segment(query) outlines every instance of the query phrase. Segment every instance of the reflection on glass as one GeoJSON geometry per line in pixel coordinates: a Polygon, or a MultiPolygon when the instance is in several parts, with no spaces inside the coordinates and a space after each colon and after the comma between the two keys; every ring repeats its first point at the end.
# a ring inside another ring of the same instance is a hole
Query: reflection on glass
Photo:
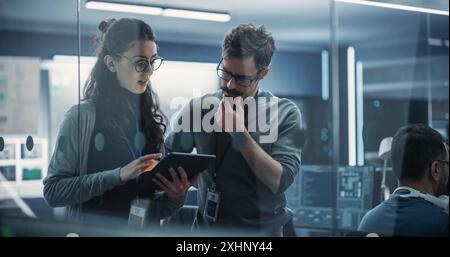
{"type": "MultiPolygon", "coordinates": [[[[19,0],[3,2],[0,11],[0,183],[0,236],[33,235],[73,236],[73,227],[80,228],[80,236],[89,235],[151,236],[190,235],[191,226],[204,199],[197,197],[198,190],[191,188],[185,198],[171,197],[151,181],[140,181],[137,166],[148,172],[161,157],[152,155],[138,164],[140,157],[155,153],[167,153],[164,145],[179,108],[193,98],[217,91],[223,82],[216,74],[217,63],[222,57],[221,45],[225,35],[236,25],[247,22],[266,26],[275,39],[276,50],[269,66],[270,73],[260,81],[260,89],[269,91],[278,97],[288,99],[301,110],[301,125],[306,143],[302,150],[301,167],[286,192],[286,206],[292,210],[292,218],[283,228],[285,235],[306,236],[343,236],[356,230],[366,212],[391,195],[398,185],[390,157],[390,146],[380,155],[381,140],[392,137],[401,126],[423,122],[436,130],[448,141],[449,134],[448,75],[448,1],[411,1],[400,6],[398,1],[286,1],[265,2],[245,1],[238,6],[225,2],[218,6],[212,2],[210,7],[230,15],[231,20],[221,23],[164,16],[148,16],[144,14],[104,11],[86,8],[85,1],[66,1],[46,0],[38,2],[19,0]],[[142,229],[141,209],[145,209],[146,228],[142,229]],[[122,17],[131,18],[126,22],[119,22],[122,17]],[[134,216],[129,216],[134,203],[134,216]],[[136,198],[149,200],[135,202],[136,198]]],[[[257,198],[269,191],[256,177],[247,187],[259,186],[252,193],[257,198]]],[[[188,148],[196,143],[192,138],[181,138],[180,148],[188,148]]],[[[232,230],[210,235],[239,235],[245,232],[232,230]]],[[[230,187],[237,188],[239,184],[231,178],[230,187]]],[[[239,81],[239,76],[233,76],[227,82],[239,81]]],[[[227,162],[234,165],[242,156],[227,162]]],[[[233,206],[244,211],[248,206],[233,206]]],[[[235,71],[227,70],[234,75],[242,75],[235,71]]],[[[262,148],[270,151],[272,144],[262,148]]],[[[195,11],[199,7],[186,5],[195,11]]],[[[192,149],[199,153],[205,149],[192,149]]]]}

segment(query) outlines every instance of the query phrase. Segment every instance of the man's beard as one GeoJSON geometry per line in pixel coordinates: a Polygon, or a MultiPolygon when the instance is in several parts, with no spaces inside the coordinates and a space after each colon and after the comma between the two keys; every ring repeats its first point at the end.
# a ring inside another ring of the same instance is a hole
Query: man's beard
{"type": "Polygon", "coordinates": [[[223,93],[225,93],[230,96],[234,97],[243,96],[243,93],[235,89],[230,89],[226,87],[222,86],[221,86],[220,90],[221,89],[223,93]]]}

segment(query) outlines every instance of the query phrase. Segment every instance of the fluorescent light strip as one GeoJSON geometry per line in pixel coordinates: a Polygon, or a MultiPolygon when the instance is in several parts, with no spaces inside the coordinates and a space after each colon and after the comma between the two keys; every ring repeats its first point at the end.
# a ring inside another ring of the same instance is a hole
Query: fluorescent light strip
{"type": "Polygon", "coordinates": [[[143,5],[127,4],[109,2],[97,1],[88,1],[85,5],[87,9],[103,10],[108,11],[121,12],[136,13],[141,14],[161,16],[178,18],[191,19],[212,21],[221,22],[228,22],[231,18],[229,14],[225,13],[211,12],[179,9],[169,8],[155,7],[143,5]]]}
{"type": "Polygon", "coordinates": [[[164,9],[162,15],[168,17],[182,18],[189,19],[205,20],[221,22],[226,22],[230,20],[230,16],[229,14],[221,13],[217,13],[198,11],[186,10],[167,8],[169,9],[164,9]]]}
{"type": "Polygon", "coordinates": [[[353,47],[349,47],[347,50],[347,80],[348,86],[347,84],[348,100],[348,144],[349,166],[356,166],[356,110],[355,106],[356,102],[355,97],[356,97],[355,78],[355,51],[353,47]]]}
{"type": "Polygon", "coordinates": [[[356,4],[371,6],[387,8],[401,10],[418,12],[425,13],[440,15],[444,15],[449,16],[449,11],[434,9],[420,7],[404,5],[388,3],[384,2],[379,2],[363,0],[336,0],[334,1],[340,2],[356,4]]]}
{"type": "MultiPolygon", "coordinates": [[[[54,55],[53,57],[53,61],[61,63],[77,63],[78,61],[78,56],[70,55],[54,55]]],[[[97,58],[96,57],[86,56],[80,56],[80,62],[83,63],[90,63],[94,64],[97,58]]]]}
{"type": "Polygon", "coordinates": [[[119,12],[124,12],[141,14],[154,15],[161,15],[164,9],[157,7],[138,5],[126,4],[107,2],[93,1],[89,1],[85,3],[85,7],[89,9],[101,10],[119,12]]]}
{"type": "Polygon", "coordinates": [[[326,101],[329,100],[329,59],[328,52],[327,50],[323,50],[321,53],[321,57],[322,63],[321,61],[322,68],[321,72],[322,78],[322,100],[326,101]]]}
{"type": "Polygon", "coordinates": [[[363,136],[364,114],[364,109],[363,102],[364,104],[363,87],[363,64],[359,60],[356,64],[356,104],[357,118],[356,122],[357,130],[357,140],[356,144],[357,148],[357,164],[361,166],[364,165],[364,145],[363,136]]]}

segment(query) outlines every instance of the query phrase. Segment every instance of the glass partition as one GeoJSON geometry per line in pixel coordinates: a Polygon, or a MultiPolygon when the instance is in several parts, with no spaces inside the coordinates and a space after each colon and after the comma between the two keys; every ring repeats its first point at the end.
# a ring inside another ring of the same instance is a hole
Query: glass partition
{"type": "MultiPolygon", "coordinates": [[[[51,163],[63,161],[52,157],[55,151],[65,156],[64,149],[70,145],[73,158],[71,173],[78,171],[78,140],[66,140],[56,137],[65,113],[73,105],[78,104],[78,65],[76,59],[78,53],[77,40],[78,36],[77,27],[77,1],[22,1],[2,2],[0,6],[0,96],[0,114],[1,118],[0,133],[0,194],[1,236],[22,236],[24,232],[23,221],[30,218],[32,222],[27,230],[34,235],[47,235],[46,231],[39,229],[40,224],[65,219],[65,209],[59,200],[59,196],[50,192],[49,187],[44,185],[53,181],[47,179],[55,171],[51,169],[51,163]],[[73,56],[74,60],[68,60],[62,56],[73,56]],[[64,13],[64,15],[54,15],[58,13],[64,13]]],[[[61,231],[55,235],[64,236],[66,231],[61,231]]],[[[78,188],[78,183],[71,183],[72,188],[78,188]]],[[[78,131],[77,125],[73,123],[73,131],[78,131]]]]}
{"type": "MultiPolygon", "coordinates": [[[[341,163],[356,166],[369,165],[374,167],[378,181],[379,201],[385,200],[394,201],[393,192],[398,187],[399,179],[395,174],[391,156],[399,156],[398,148],[394,154],[390,150],[392,139],[400,127],[415,124],[425,124],[439,132],[448,143],[448,2],[439,1],[388,1],[336,1],[338,53],[339,58],[341,130],[340,137],[341,163]]],[[[426,148],[424,142],[412,150],[405,142],[404,161],[412,162],[409,156],[426,148]]],[[[393,225],[388,229],[384,229],[385,235],[394,234],[411,233],[406,230],[394,229],[393,225]]],[[[411,171],[428,168],[417,165],[409,168],[411,171]]],[[[405,175],[400,176],[404,176],[402,186],[411,185],[405,175]]],[[[366,225],[359,229],[368,229],[366,225]]],[[[398,174],[401,167],[397,166],[398,174]]]]}
{"type": "MultiPolygon", "coordinates": [[[[165,59],[159,68],[146,74],[150,80],[147,86],[159,100],[160,110],[164,115],[166,151],[186,151],[183,147],[191,141],[187,140],[171,143],[174,124],[181,108],[192,99],[219,92],[219,101],[222,95],[220,87],[226,85],[222,75],[217,73],[216,68],[223,69],[232,74],[250,75],[251,71],[239,70],[234,66],[230,68],[227,62],[228,57],[222,48],[224,37],[240,24],[251,23],[257,26],[263,25],[274,38],[276,50],[270,63],[266,68],[270,72],[258,82],[259,94],[269,92],[289,103],[291,111],[299,110],[300,116],[293,116],[299,128],[292,147],[304,148],[302,155],[302,164],[330,166],[332,161],[332,134],[330,76],[330,3],[324,0],[314,4],[304,2],[292,3],[285,1],[277,2],[280,10],[274,13],[269,2],[259,3],[257,8],[252,2],[236,5],[232,3],[208,6],[203,3],[193,4],[175,2],[155,3],[141,3],[147,7],[161,8],[160,13],[153,15],[124,12],[126,5],[119,12],[107,11],[87,2],[81,1],[80,16],[80,55],[102,57],[100,64],[105,65],[105,55],[114,55],[122,70],[126,70],[125,64],[137,71],[136,55],[151,60],[156,57],[165,59]],[[214,12],[223,10],[231,15],[230,21],[223,22],[170,16],[170,9],[180,10],[184,8],[214,12]],[[135,48],[130,44],[123,48],[112,39],[132,43],[149,41],[151,45],[135,48]],[[151,27],[153,35],[145,35],[145,31],[131,31],[144,27],[148,29],[145,24],[151,27]],[[281,20],[277,18],[282,13],[290,18],[281,20]],[[127,26],[131,27],[127,33],[119,30],[127,26]],[[133,27],[134,22],[146,23],[133,27]],[[105,24],[104,32],[98,29],[105,24]],[[103,41],[98,41],[99,35],[103,37],[103,41]],[[303,15],[296,15],[300,9],[303,15]],[[312,13],[321,13],[318,17],[312,13]]],[[[249,216],[250,221],[263,214],[260,204],[269,199],[267,184],[257,179],[250,169],[245,168],[241,179],[248,182],[251,189],[245,189],[235,174],[224,175],[223,182],[233,184],[238,194],[234,196],[229,192],[224,193],[220,216],[226,217],[232,202],[239,207],[255,209],[255,213],[249,216]],[[246,207],[245,198],[249,194],[255,194],[255,203],[250,207],[246,207]],[[237,200],[242,193],[243,200],[237,200]]],[[[205,207],[204,196],[209,175],[202,175],[199,184],[200,188],[191,187],[182,208],[157,218],[164,229],[181,228],[181,233],[188,232],[196,211],[202,213],[205,207]],[[189,220],[181,220],[185,215],[189,220]]],[[[113,158],[117,163],[103,160],[99,149],[90,148],[89,157],[99,155],[88,162],[88,175],[106,165],[110,169],[124,165],[134,159],[129,153],[126,142],[136,142],[136,129],[131,124],[127,132],[127,140],[114,142],[115,149],[106,150],[119,132],[114,130],[110,136],[103,131],[104,151],[114,154],[122,151],[122,158],[113,158]],[[123,143],[124,150],[119,145],[123,143]]],[[[123,186],[118,186],[98,197],[95,204],[92,199],[84,202],[84,213],[97,208],[102,200],[106,202],[121,190],[127,190],[128,196],[103,208],[111,210],[120,205],[119,201],[123,201],[122,217],[130,219],[128,209],[132,209],[135,196],[143,198],[140,191],[134,193],[135,187],[130,181],[123,186]]],[[[288,207],[284,223],[289,223],[292,231],[298,230],[299,235],[316,235],[308,230],[302,232],[301,227],[310,225],[299,212],[302,202],[291,197],[306,189],[286,191],[288,207]]],[[[215,132],[201,132],[193,137],[193,148],[186,150],[191,153],[221,155],[212,147],[215,143],[205,138],[221,137],[215,132]]],[[[115,100],[113,116],[119,117],[121,101],[136,100],[127,88],[115,100]]],[[[273,141],[270,145],[259,145],[269,155],[275,154],[269,148],[282,147],[273,141]]],[[[236,160],[228,156],[224,163],[236,161],[236,165],[248,165],[240,159],[236,160]]],[[[145,120],[149,114],[147,109],[141,109],[138,117],[145,120]]],[[[150,191],[150,206],[160,200],[150,191]]],[[[143,133],[144,140],[154,140],[155,134],[143,133]]],[[[144,147],[140,155],[159,151],[144,147]]],[[[299,189],[300,175],[291,182],[299,189]]],[[[226,233],[244,233],[245,229],[234,229],[226,233]]],[[[248,95],[248,90],[240,86],[236,90],[248,95]]],[[[110,69],[120,79],[123,74],[118,70],[110,69]]],[[[294,175],[302,172],[300,166],[295,165],[294,175]]],[[[97,118],[110,116],[97,110],[97,118]]],[[[281,204],[286,200],[281,196],[275,201],[281,204]]],[[[146,216],[159,211],[151,208],[146,216]]],[[[324,233],[333,231],[330,223],[324,233]]],[[[123,89],[124,83],[119,79],[119,89],[123,89]]],[[[148,79],[142,74],[136,81],[148,79]]],[[[279,119],[286,119],[282,113],[277,113],[279,119]]],[[[281,120],[279,126],[286,124],[287,120],[281,120]]],[[[146,184],[149,192],[154,185],[146,184]]],[[[238,154],[237,149],[232,148],[231,153],[238,154]]],[[[327,178],[332,183],[338,183],[332,178],[327,178]]],[[[104,99],[99,98],[96,107],[104,99]]],[[[239,43],[246,44],[244,37],[239,43]]],[[[80,86],[81,93],[84,86],[83,82],[80,86]]],[[[85,95],[80,94],[82,103],[85,95]]],[[[197,123],[193,117],[193,127],[197,123]]],[[[96,143],[91,137],[91,145],[96,143]]],[[[97,137],[97,131],[91,135],[97,137]]],[[[255,152],[249,154],[254,158],[255,152]]],[[[111,107],[104,110],[110,112],[111,107]]]]}
{"type": "Polygon", "coordinates": [[[78,236],[137,236],[236,235],[322,237],[354,235],[366,213],[391,195],[398,185],[386,145],[401,126],[419,123],[427,124],[448,139],[448,3],[433,1],[362,1],[354,0],[288,1],[132,1],[46,0],[42,1],[18,0],[0,2],[0,236],[78,236]],[[158,165],[166,156],[185,153],[174,166],[196,167],[202,164],[197,154],[214,156],[216,160],[195,179],[179,170],[173,171],[158,165]],[[227,126],[226,114],[231,115],[234,126],[227,126]],[[156,176],[157,172],[166,172],[165,180],[156,176]]]}

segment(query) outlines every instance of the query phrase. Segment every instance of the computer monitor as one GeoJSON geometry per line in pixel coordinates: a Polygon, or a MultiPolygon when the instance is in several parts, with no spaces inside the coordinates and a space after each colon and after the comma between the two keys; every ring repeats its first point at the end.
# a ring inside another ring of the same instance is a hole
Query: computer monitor
{"type": "Polygon", "coordinates": [[[363,215],[369,210],[379,203],[379,176],[375,174],[374,167],[370,166],[343,166],[303,165],[293,184],[286,193],[288,205],[295,213],[293,220],[295,226],[315,228],[339,229],[356,230],[363,215]]]}

